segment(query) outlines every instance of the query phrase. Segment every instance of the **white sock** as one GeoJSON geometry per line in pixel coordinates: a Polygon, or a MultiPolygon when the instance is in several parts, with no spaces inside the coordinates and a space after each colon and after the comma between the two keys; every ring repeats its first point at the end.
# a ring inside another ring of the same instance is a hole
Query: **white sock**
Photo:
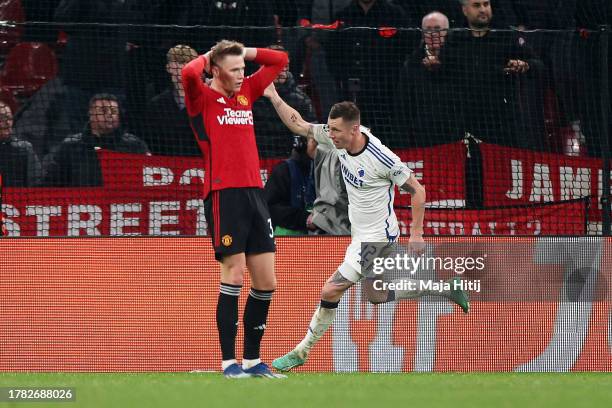
{"type": "Polygon", "coordinates": [[[308,332],[302,341],[295,348],[303,357],[309,353],[311,349],[327,330],[335,318],[337,308],[324,308],[319,306],[313,315],[310,323],[308,332]]]}
{"type": "Polygon", "coordinates": [[[245,370],[255,366],[260,363],[261,363],[261,359],[259,358],[255,359],[243,359],[242,363],[242,367],[244,371],[245,370]]]}
{"type": "Polygon", "coordinates": [[[232,365],[237,363],[237,360],[235,359],[231,359],[229,360],[223,360],[222,363],[222,370],[228,369],[226,368],[232,365]]]}

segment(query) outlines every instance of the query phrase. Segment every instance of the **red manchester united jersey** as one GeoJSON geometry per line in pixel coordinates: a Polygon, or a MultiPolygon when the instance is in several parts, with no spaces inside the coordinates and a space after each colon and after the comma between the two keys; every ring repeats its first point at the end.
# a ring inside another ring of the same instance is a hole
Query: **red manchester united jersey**
{"type": "Polygon", "coordinates": [[[202,55],[186,65],[182,71],[182,79],[185,91],[186,106],[194,133],[204,156],[205,168],[204,194],[206,198],[211,191],[240,187],[262,187],[258,154],[253,123],[252,106],[255,100],[262,96],[264,90],[276,77],[288,62],[287,53],[265,49],[257,49],[255,62],[263,66],[254,74],[245,78],[239,91],[229,98],[207,86],[202,80],[202,73],[209,61],[202,55]]]}

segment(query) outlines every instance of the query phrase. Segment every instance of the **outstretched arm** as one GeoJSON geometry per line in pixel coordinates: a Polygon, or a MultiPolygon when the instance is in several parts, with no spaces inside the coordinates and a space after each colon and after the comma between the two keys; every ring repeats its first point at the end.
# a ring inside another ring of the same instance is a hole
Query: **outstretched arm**
{"type": "Polygon", "coordinates": [[[270,99],[271,102],[282,121],[290,130],[294,134],[304,136],[309,138],[314,137],[312,127],[313,125],[305,121],[299,113],[285,102],[277,93],[273,83],[272,83],[264,90],[264,96],[270,99]]]}

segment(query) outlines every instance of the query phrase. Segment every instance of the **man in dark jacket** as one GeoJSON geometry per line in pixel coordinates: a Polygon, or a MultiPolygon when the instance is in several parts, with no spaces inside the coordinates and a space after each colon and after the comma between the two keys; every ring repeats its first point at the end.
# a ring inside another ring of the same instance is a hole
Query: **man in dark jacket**
{"type": "Polygon", "coordinates": [[[275,235],[301,235],[317,229],[312,223],[311,211],[316,197],[313,160],[316,154],[317,144],[313,139],[300,136],[294,136],[292,152],[289,159],[277,165],[273,170],[265,186],[265,192],[273,224],[275,228],[275,235]]]}
{"type": "Polygon", "coordinates": [[[457,93],[452,91],[457,80],[448,75],[444,70],[440,70],[440,54],[448,36],[449,20],[445,15],[439,12],[431,12],[422,18],[422,40],[419,46],[410,54],[406,58],[403,71],[399,81],[395,95],[396,107],[394,116],[395,130],[399,132],[398,145],[402,147],[423,147],[452,142],[463,138],[463,132],[459,129],[458,122],[460,115],[457,93]]]}
{"type": "Polygon", "coordinates": [[[105,149],[119,152],[149,154],[149,150],[147,146],[141,139],[124,131],[121,126],[120,108],[117,97],[111,94],[95,94],[89,104],[89,122],[83,132],[67,137],[44,158],[44,185],[69,187],[80,186],[99,186],[103,184],[101,169],[96,150],[105,149]]]}
{"type": "Polygon", "coordinates": [[[452,90],[457,94],[458,105],[462,112],[462,128],[483,141],[514,147],[527,148],[540,148],[543,143],[543,134],[538,141],[533,136],[528,134],[524,116],[520,109],[519,98],[520,80],[536,80],[543,71],[543,64],[520,38],[511,32],[491,31],[491,24],[493,13],[490,3],[476,0],[461,0],[463,12],[469,24],[471,31],[454,33],[440,52],[440,69],[456,80],[456,87],[452,90]]]}
{"type": "MultiPolygon", "coordinates": [[[[254,104],[253,109],[255,128],[259,150],[264,157],[285,157],[288,153],[287,143],[288,133],[287,129],[279,119],[268,98],[260,98],[254,104]]],[[[310,99],[297,85],[289,69],[289,63],[273,82],[279,95],[300,113],[304,119],[310,122],[316,121],[315,113],[310,99]]],[[[288,52],[282,46],[274,45],[267,48],[288,52]]]]}
{"type": "Polygon", "coordinates": [[[13,134],[13,117],[11,109],[6,103],[0,101],[0,174],[2,177],[2,185],[5,187],[29,187],[36,186],[40,183],[41,171],[40,163],[32,147],[31,143],[16,139],[13,134]]]}

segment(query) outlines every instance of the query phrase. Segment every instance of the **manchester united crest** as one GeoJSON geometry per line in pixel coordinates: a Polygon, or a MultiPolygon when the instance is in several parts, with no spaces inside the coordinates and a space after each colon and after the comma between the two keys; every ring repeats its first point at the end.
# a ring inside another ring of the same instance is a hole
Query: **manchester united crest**
{"type": "Polygon", "coordinates": [[[231,235],[224,235],[221,240],[222,244],[227,247],[229,247],[232,243],[233,239],[232,239],[231,235]]]}
{"type": "Polygon", "coordinates": [[[243,95],[238,95],[237,100],[240,105],[244,106],[248,106],[249,102],[247,97],[243,95]]]}

